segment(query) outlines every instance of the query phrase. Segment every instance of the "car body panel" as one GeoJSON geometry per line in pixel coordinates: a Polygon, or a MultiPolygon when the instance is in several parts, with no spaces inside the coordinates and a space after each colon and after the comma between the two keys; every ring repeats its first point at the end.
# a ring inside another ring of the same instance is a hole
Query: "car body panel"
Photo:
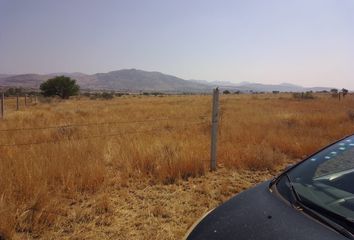
{"type": "Polygon", "coordinates": [[[226,240],[230,239],[241,240],[281,240],[285,239],[292,240],[345,240],[347,238],[299,210],[286,203],[279,195],[269,190],[269,180],[258,185],[235,196],[214,210],[203,219],[191,232],[187,239],[190,240],[217,240],[221,239],[226,240]]]}

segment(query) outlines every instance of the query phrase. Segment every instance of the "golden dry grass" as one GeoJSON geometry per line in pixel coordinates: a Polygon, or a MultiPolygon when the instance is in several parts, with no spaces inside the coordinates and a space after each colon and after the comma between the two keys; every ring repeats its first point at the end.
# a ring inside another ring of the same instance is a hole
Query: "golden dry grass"
{"type": "MultiPolygon", "coordinates": [[[[352,133],[354,129],[353,113],[354,105],[353,96],[348,96],[341,102],[326,95],[319,95],[313,100],[296,100],[285,94],[281,95],[223,95],[220,102],[221,109],[218,153],[219,163],[231,177],[217,184],[199,181],[208,169],[210,134],[211,96],[175,96],[155,97],[127,96],[108,101],[84,99],[35,104],[15,112],[15,100],[11,99],[6,102],[7,111],[5,120],[0,121],[0,129],[37,128],[74,124],[70,127],[15,131],[1,131],[0,145],[34,143],[30,145],[0,147],[0,236],[17,239],[39,237],[46,238],[87,238],[91,239],[112,238],[124,239],[128,238],[143,239],[151,238],[172,239],[180,238],[187,227],[204,211],[223,201],[232,194],[243,189],[245,185],[232,188],[235,172],[250,170],[254,173],[275,169],[285,162],[292,162],[339,138],[352,133]],[[189,185],[183,194],[185,201],[171,194],[185,184],[189,185]],[[173,192],[165,199],[159,200],[167,190],[173,192]],[[90,223],[94,225],[89,233],[84,231],[90,223]],[[199,203],[193,206],[193,198],[198,198],[199,203]],[[97,229],[103,228],[110,232],[106,234],[97,229]],[[157,231],[159,225],[164,227],[163,231],[157,231]],[[135,204],[143,204],[143,209],[138,208],[135,204]],[[144,192],[147,188],[152,189],[152,193],[144,192]],[[215,188],[220,189],[214,194],[210,194],[215,188]],[[176,219],[182,221],[181,225],[176,224],[176,219]],[[184,211],[174,206],[185,207],[184,211]],[[185,182],[190,177],[196,178],[185,182]],[[127,227],[125,221],[131,224],[127,227]]],[[[209,178],[215,179],[218,173],[208,173],[209,178]]],[[[262,176],[270,176],[268,171],[262,176]]],[[[256,181],[265,179],[261,176],[256,181]]]]}

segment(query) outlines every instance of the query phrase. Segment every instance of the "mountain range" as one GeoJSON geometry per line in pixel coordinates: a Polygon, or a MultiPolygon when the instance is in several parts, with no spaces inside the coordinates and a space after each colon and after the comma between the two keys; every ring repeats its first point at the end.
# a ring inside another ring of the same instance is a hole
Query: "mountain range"
{"type": "Polygon", "coordinates": [[[152,72],[134,69],[124,69],[120,70],[105,73],[87,74],[75,72],[69,73],[33,74],[22,74],[18,75],[10,74],[0,74],[0,87],[15,87],[30,88],[34,89],[39,88],[40,84],[50,78],[61,75],[64,75],[75,79],[82,89],[103,90],[146,91],[160,91],[183,92],[206,92],[217,86],[222,90],[227,89],[231,91],[252,92],[271,92],[273,91],[288,92],[319,91],[331,89],[324,87],[306,88],[297,85],[286,83],[270,85],[272,84],[266,84],[243,82],[237,84],[230,81],[219,81],[191,80],[187,80],[158,72],[152,72]]]}

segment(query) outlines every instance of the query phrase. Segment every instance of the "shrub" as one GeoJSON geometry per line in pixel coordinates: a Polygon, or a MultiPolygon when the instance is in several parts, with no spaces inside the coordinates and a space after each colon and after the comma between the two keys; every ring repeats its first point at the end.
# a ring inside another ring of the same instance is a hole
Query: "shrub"
{"type": "Polygon", "coordinates": [[[103,92],[100,97],[107,100],[112,99],[114,98],[114,94],[113,93],[103,92]]]}
{"type": "Polygon", "coordinates": [[[293,98],[298,99],[314,99],[313,93],[311,92],[302,92],[300,93],[293,93],[293,98]]]}
{"type": "Polygon", "coordinates": [[[163,95],[163,93],[157,92],[152,92],[151,95],[156,96],[163,95]]]}
{"type": "Polygon", "coordinates": [[[122,93],[115,93],[115,96],[120,97],[127,94],[122,93]]]}

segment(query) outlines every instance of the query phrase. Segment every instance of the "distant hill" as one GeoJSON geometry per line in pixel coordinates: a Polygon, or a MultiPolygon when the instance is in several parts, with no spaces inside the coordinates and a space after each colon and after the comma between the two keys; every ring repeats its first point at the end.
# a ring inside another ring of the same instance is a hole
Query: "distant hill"
{"type": "Polygon", "coordinates": [[[0,78],[2,78],[12,76],[11,74],[0,74],[0,78]]]}
{"type": "Polygon", "coordinates": [[[114,71],[106,73],[97,73],[92,75],[88,75],[83,73],[56,73],[44,75],[34,74],[8,75],[4,74],[0,75],[0,86],[9,87],[38,88],[42,82],[55,76],[62,75],[68,76],[76,79],[81,88],[88,89],[115,90],[146,91],[204,91],[212,89],[208,85],[185,80],[174,76],[168,75],[158,72],[151,72],[134,69],[126,69],[122,70],[114,71]]]}
{"type": "Polygon", "coordinates": [[[210,82],[202,80],[190,80],[193,81],[198,82],[202,82],[212,87],[218,87],[221,89],[227,89],[232,91],[251,92],[270,92],[274,91],[285,92],[295,92],[318,91],[324,91],[324,90],[328,91],[332,88],[324,87],[316,87],[308,88],[293,84],[288,83],[274,84],[269,84],[253,83],[245,81],[238,83],[234,83],[227,81],[210,81],[210,82]]]}
{"type": "Polygon", "coordinates": [[[317,91],[330,90],[330,88],[321,87],[307,88],[293,84],[285,83],[275,85],[245,82],[237,83],[218,81],[209,82],[204,80],[187,80],[158,72],[152,72],[134,69],[122,69],[124,70],[113,71],[106,73],[98,73],[90,75],[78,72],[72,73],[53,73],[44,75],[36,74],[24,74],[18,75],[4,74],[0,74],[0,87],[12,87],[35,88],[39,88],[40,84],[48,79],[59,75],[63,75],[75,78],[82,89],[105,90],[147,91],[160,91],[183,92],[206,92],[217,86],[221,89],[227,89],[232,91],[253,92],[270,92],[274,91],[287,92],[317,91]]]}
{"type": "Polygon", "coordinates": [[[159,72],[149,72],[140,70],[132,69],[126,69],[122,70],[114,71],[106,73],[98,73],[93,75],[96,80],[95,84],[95,88],[116,89],[143,90],[151,91],[155,90],[166,91],[197,91],[210,89],[209,86],[204,84],[191,82],[174,76],[163,74],[159,72]]]}
{"type": "Polygon", "coordinates": [[[22,87],[25,88],[39,88],[41,82],[45,81],[46,80],[51,77],[46,75],[32,74],[20,74],[22,75],[17,75],[1,76],[0,74],[0,86],[22,87]]]}

